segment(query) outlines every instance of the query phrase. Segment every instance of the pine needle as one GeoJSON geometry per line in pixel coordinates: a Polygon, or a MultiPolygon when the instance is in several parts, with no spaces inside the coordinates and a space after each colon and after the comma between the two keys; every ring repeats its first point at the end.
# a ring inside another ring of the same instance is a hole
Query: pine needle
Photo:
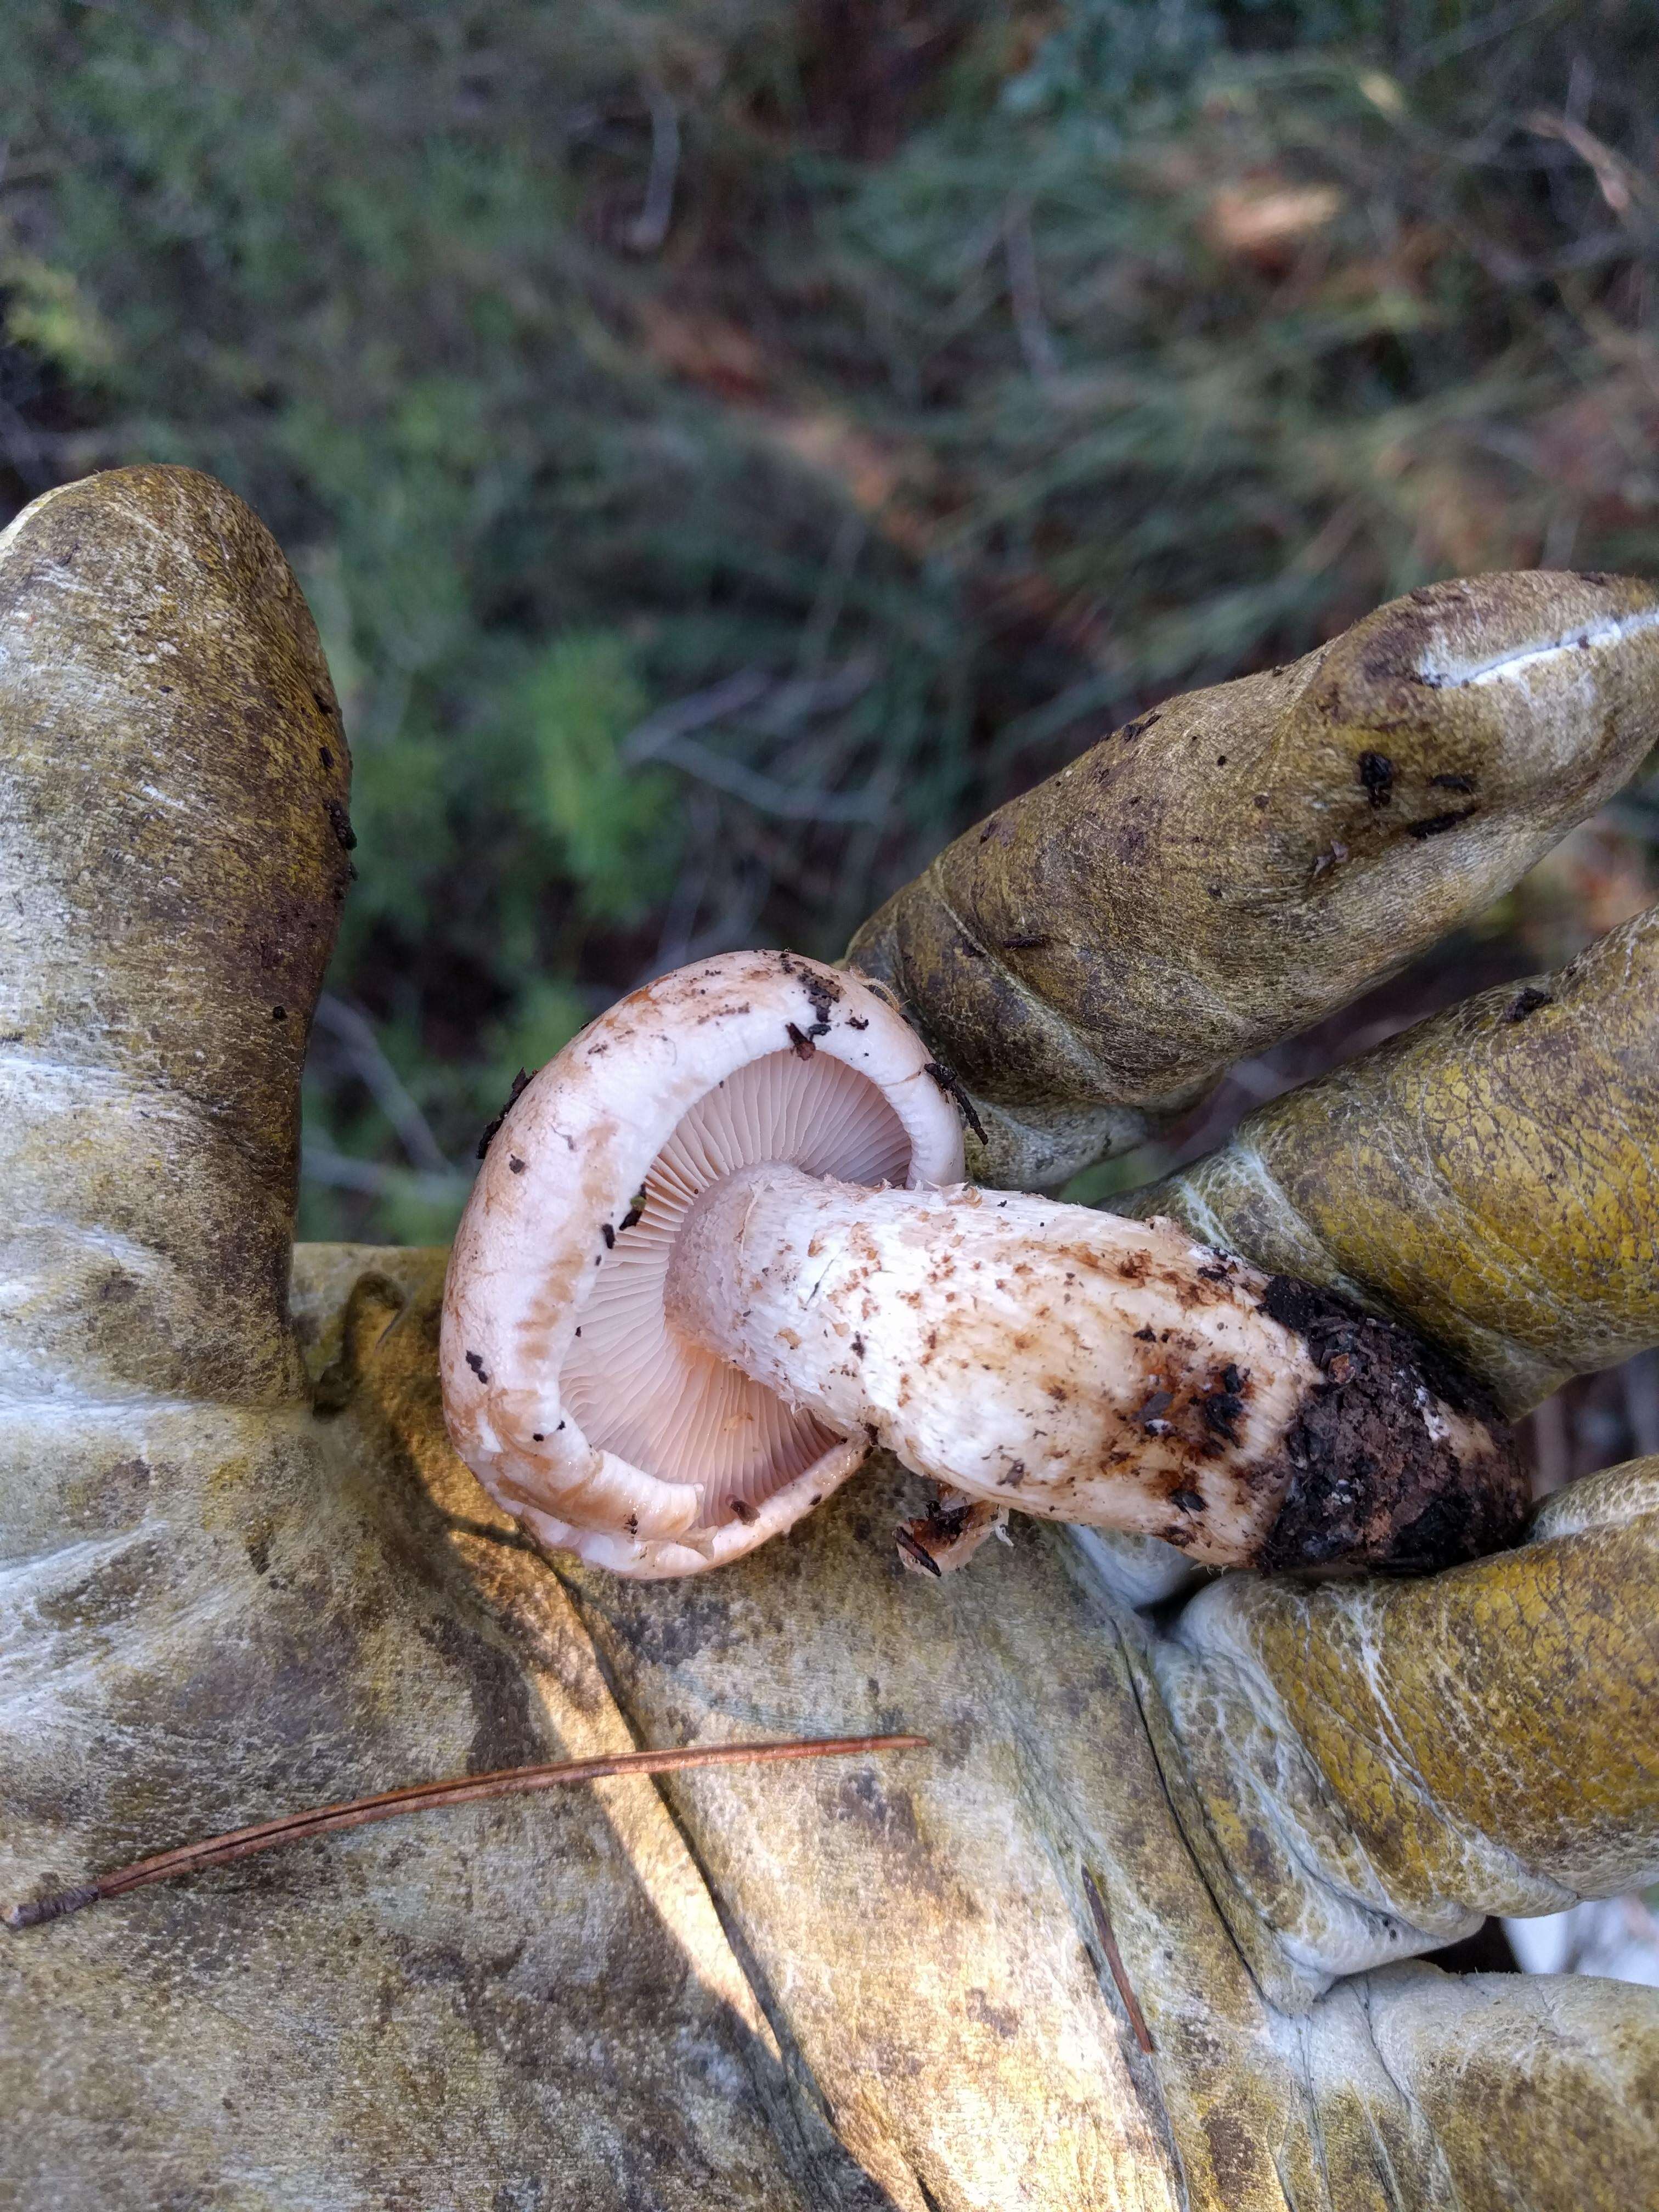
{"type": "Polygon", "coordinates": [[[13,1934],[64,1917],[90,1905],[173,1877],[220,1865],[280,1845],[431,1808],[475,1802],[622,1775],[660,1773],[742,1763],[759,1764],[927,1747],[928,1739],[913,1734],[641,1750],[544,1765],[514,1768],[413,1785],[264,1822],[161,1853],[63,1891],[15,1905],[0,1916],[13,1934]]]}

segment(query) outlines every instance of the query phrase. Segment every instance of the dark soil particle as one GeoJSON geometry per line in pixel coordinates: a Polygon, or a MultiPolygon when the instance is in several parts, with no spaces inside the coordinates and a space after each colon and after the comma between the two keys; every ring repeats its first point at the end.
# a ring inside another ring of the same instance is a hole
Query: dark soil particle
{"type": "Polygon", "coordinates": [[[966,1503],[947,1509],[935,1499],[929,1502],[926,1516],[926,1524],[930,1533],[944,1542],[954,1541],[961,1534],[967,1522],[969,1509],[966,1503]]]}
{"type": "Polygon", "coordinates": [[[1470,806],[1457,811],[1442,813],[1405,824],[1408,836],[1419,842],[1448,832],[1474,817],[1479,811],[1478,806],[1470,806]]]}
{"type": "Polygon", "coordinates": [[[1516,1024],[1522,1022],[1541,1007],[1553,1003],[1551,994],[1534,987],[1528,986],[1521,990],[1505,1007],[1503,1018],[1507,1024],[1516,1024]]]}
{"type": "Polygon", "coordinates": [[[1503,1549],[1518,1539],[1529,1508],[1529,1490],[1511,1434],[1472,1382],[1396,1325],[1363,1314],[1333,1295],[1288,1277],[1274,1276],[1261,1301],[1269,1316],[1302,1337],[1322,1380],[1307,1395],[1285,1439],[1288,1478],[1282,1506],[1255,1564],[1272,1571],[1341,1565],[1424,1571],[1503,1549]],[[1460,1460],[1449,1441],[1434,1439],[1423,1417],[1422,1394],[1484,1425],[1486,1442],[1460,1460]]]}
{"type": "Polygon", "coordinates": [[[842,986],[832,976],[823,974],[785,952],[779,955],[780,963],[785,972],[801,983],[809,1000],[817,1027],[808,1033],[814,1035],[825,1034],[830,1027],[831,1010],[842,996],[842,986]]]}
{"type": "Polygon", "coordinates": [[[955,1103],[965,1122],[981,1144],[988,1142],[986,1130],[968,1093],[954,1073],[938,1060],[930,1060],[924,1070],[940,1090],[955,1103]]]}
{"type": "Polygon", "coordinates": [[[1381,808],[1389,804],[1395,772],[1395,765],[1389,757],[1375,751],[1361,753],[1357,765],[1358,780],[1366,791],[1369,805],[1374,808],[1381,808]]]}
{"type": "Polygon", "coordinates": [[[1260,1304],[1262,1311],[1285,1328],[1305,1336],[1311,1327],[1337,1311],[1346,1312],[1350,1310],[1328,1294],[1288,1275],[1276,1275],[1270,1279],[1260,1304]]]}
{"type": "Polygon", "coordinates": [[[530,1079],[528,1073],[522,1066],[515,1075],[507,1100],[501,1110],[487,1126],[479,1142],[477,1157],[482,1161],[486,1156],[491,1142],[501,1127],[512,1107],[526,1086],[530,1079]]]}
{"type": "MultiPolygon", "coordinates": [[[[1223,1389],[1213,1392],[1199,1400],[1200,1408],[1207,1429],[1230,1446],[1237,1441],[1237,1422],[1243,1410],[1243,1399],[1237,1391],[1223,1389]]],[[[1237,1370],[1230,1369],[1228,1373],[1236,1374],[1237,1370]]]]}

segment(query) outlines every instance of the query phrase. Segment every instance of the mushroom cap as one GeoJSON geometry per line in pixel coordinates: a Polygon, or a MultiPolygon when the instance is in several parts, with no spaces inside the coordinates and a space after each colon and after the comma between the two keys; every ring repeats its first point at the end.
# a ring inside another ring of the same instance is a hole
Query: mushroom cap
{"type": "Polygon", "coordinates": [[[775,1159],[848,1182],[930,1187],[961,1179],[963,1146],[957,1112],[921,1042],[881,988],[786,952],[727,954],[669,974],[621,1001],[579,1035],[525,1087],[495,1133],[455,1238],[446,1287],[440,1358],[446,1417],[454,1445],[489,1493],[541,1541],[627,1576],[659,1577],[697,1572],[738,1556],[798,1519],[854,1471],[868,1449],[865,1437],[845,1440],[673,1328],[663,1312],[663,1285],[679,1222],[695,1196],[739,1167],[775,1159]]]}

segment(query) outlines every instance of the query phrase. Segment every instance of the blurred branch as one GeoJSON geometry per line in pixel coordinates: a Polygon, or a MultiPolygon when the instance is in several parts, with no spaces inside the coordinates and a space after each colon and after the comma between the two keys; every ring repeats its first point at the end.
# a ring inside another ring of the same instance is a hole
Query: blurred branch
{"type": "Polygon", "coordinates": [[[700,930],[696,926],[705,899],[720,886],[709,857],[719,850],[720,803],[705,791],[693,793],[688,862],[682,868],[666,906],[663,925],[653,958],[633,977],[630,988],[637,988],[662,974],[714,953],[738,949],[752,941],[756,923],[771,886],[770,873],[754,861],[740,862],[735,870],[726,870],[724,901],[700,930]]]}
{"type": "Polygon", "coordinates": [[[849,507],[838,526],[830,557],[804,629],[795,661],[799,673],[810,678],[817,678],[836,629],[845,607],[848,588],[870,533],[867,520],[854,508],[849,507]]]}
{"type": "Polygon", "coordinates": [[[1659,206],[1659,189],[1637,168],[1577,120],[1536,109],[1526,118],[1526,127],[1535,136],[1564,143],[1592,172],[1597,186],[1608,209],[1623,218],[1637,204],[1650,210],[1659,206]]]}
{"type": "Polygon", "coordinates": [[[0,458],[15,473],[21,483],[31,491],[46,489],[61,478],[56,457],[66,441],[40,431],[17,407],[0,398],[0,458]]]}
{"type": "Polygon", "coordinates": [[[886,803],[873,783],[860,791],[844,794],[810,785],[782,782],[777,776],[717,751],[694,733],[744,715],[744,726],[757,736],[781,737],[854,702],[875,681],[879,665],[872,655],[860,655],[823,677],[772,678],[758,669],[747,669],[653,713],[634,729],[618,747],[618,758],[628,767],[659,760],[769,816],[785,820],[845,825],[879,819],[886,803]]]}
{"type": "Polygon", "coordinates": [[[1008,274],[1010,301],[1022,351],[1032,377],[1041,384],[1053,383],[1060,375],[1061,365],[1054,341],[1042,307],[1029,204],[1012,210],[1004,231],[1004,249],[1008,274]]]}
{"type": "Polygon", "coordinates": [[[1515,29],[1534,25],[1540,18],[1557,12],[1561,0],[1511,0],[1511,4],[1498,7],[1421,45],[1402,60],[1400,72],[1408,82],[1515,29]]]}
{"type": "Polygon", "coordinates": [[[659,757],[665,747],[676,738],[718,722],[761,697],[771,688],[773,681],[763,670],[744,669],[713,685],[653,712],[625,738],[618,748],[618,758],[627,766],[638,766],[659,757]]]}
{"type": "MultiPolygon", "coordinates": [[[[386,1054],[367,1016],[326,991],[319,1001],[313,1026],[331,1039],[349,1071],[362,1081],[386,1116],[415,1167],[436,1176],[453,1176],[459,1172],[443,1152],[425,1116],[386,1054]]],[[[362,1184],[341,1183],[344,1188],[370,1188],[362,1184]]]]}
{"type": "Polygon", "coordinates": [[[762,812],[787,821],[842,824],[878,819],[884,807],[872,788],[844,795],[809,787],[786,786],[714,750],[696,738],[688,736],[665,741],[658,749],[656,757],[762,812]]]}
{"type": "Polygon", "coordinates": [[[647,79],[644,92],[651,113],[653,136],[651,161],[643,208],[624,234],[624,242],[634,253],[647,255],[657,252],[665,243],[672,217],[681,149],[679,119],[675,106],[659,85],[647,79]]]}
{"type": "Polygon", "coordinates": [[[763,734],[783,737],[810,720],[819,719],[848,707],[868,690],[879,673],[879,663],[872,653],[851,656],[839,669],[824,675],[779,679],[768,695],[746,718],[749,726],[763,734]]]}
{"type": "Polygon", "coordinates": [[[307,1180],[331,1188],[380,1198],[391,1194],[416,1196],[434,1204],[450,1205],[465,1197],[471,1179],[459,1169],[450,1169],[442,1174],[421,1172],[353,1158],[307,1138],[302,1148],[301,1174],[307,1180]]]}

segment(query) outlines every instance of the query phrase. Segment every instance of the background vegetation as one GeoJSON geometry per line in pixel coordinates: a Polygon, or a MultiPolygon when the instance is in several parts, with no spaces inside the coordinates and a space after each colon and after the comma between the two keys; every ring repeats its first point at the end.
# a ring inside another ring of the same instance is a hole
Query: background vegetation
{"type": "MultiPolygon", "coordinates": [[[[863,913],[957,829],[1158,695],[1299,653],[1385,598],[1443,574],[1533,563],[1659,570],[1659,40],[1641,0],[10,0],[0,31],[0,492],[12,507],[59,478],[134,458],[185,459],[227,478],[264,514],[302,574],[341,691],[356,756],[360,873],[314,1049],[307,1101],[306,1232],[420,1239],[447,1233],[480,1130],[508,1085],[619,990],[702,951],[767,940],[833,954],[863,913]]],[[[1097,1176],[1094,1195],[1213,1139],[1243,1106],[1462,989],[1559,957],[1652,896],[1646,802],[1638,793],[1449,952],[1320,1033],[1247,1066],[1175,1147],[1097,1176]]],[[[1653,1379],[1586,1387],[1556,1458],[1659,1446],[1653,1379]]]]}

